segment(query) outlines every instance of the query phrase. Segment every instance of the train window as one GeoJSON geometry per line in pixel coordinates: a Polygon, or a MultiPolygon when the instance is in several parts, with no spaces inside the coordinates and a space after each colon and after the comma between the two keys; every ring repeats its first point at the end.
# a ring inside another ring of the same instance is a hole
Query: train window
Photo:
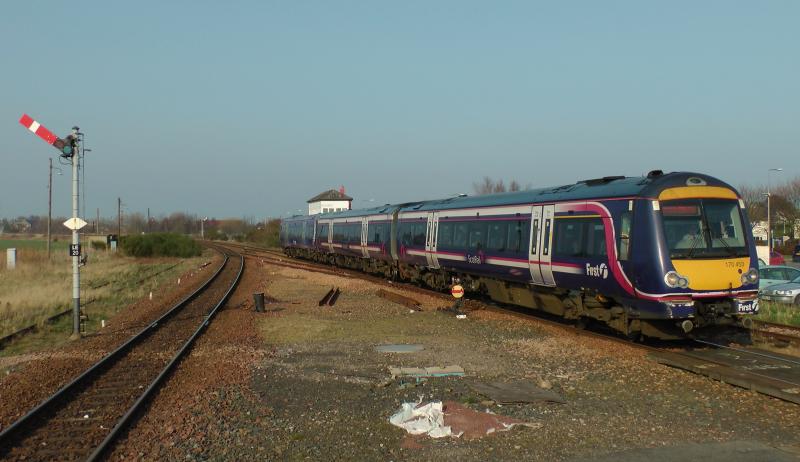
{"type": "Polygon", "coordinates": [[[454,223],[453,240],[452,247],[459,249],[466,249],[467,245],[467,239],[468,235],[469,227],[468,223],[462,223],[454,223]]]}
{"type": "Polygon", "coordinates": [[[531,236],[531,240],[530,253],[534,255],[537,254],[537,250],[539,234],[539,219],[533,219],[533,227],[531,236]]]}
{"type": "Polygon", "coordinates": [[[449,222],[439,222],[437,241],[437,247],[441,247],[448,248],[452,245],[453,231],[453,224],[449,222]]]}
{"type": "Polygon", "coordinates": [[[401,245],[406,246],[411,245],[412,239],[413,223],[408,223],[400,222],[398,226],[398,240],[401,245]]]}
{"type": "Polygon", "coordinates": [[[619,233],[617,237],[618,257],[619,261],[625,261],[629,260],[630,246],[631,224],[632,220],[631,211],[621,213],[620,220],[619,233]]]}
{"type": "Polygon", "coordinates": [[[413,234],[412,241],[413,245],[418,246],[424,247],[426,243],[426,222],[418,222],[413,224],[413,234]]]}
{"type": "Polygon", "coordinates": [[[496,221],[498,222],[493,222],[488,226],[487,249],[498,251],[506,251],[506,242],[509,224],[508,222],[502,221],[496,221]]]}
{"type": "Polygon", "coordinates": [[[586,223],[581,219],[562,219],[556,220],[555,227],[554,243],[553,244],[554,249],[553,254],[557,256],[574,257],[586,257],[584,239],[585,232],[584,231],[586,223]]]}
{"type": "Polygon", "coordinates": [[[603,258],[607,257],[607,249],[604,225],[601,218],[587,220],[586,227],[587,236],[586,247],[586,256],[592,258],[603,258]]]}
{"type": "Polygon", "coordinates": [[[527,222],[519,221],[508,222],[508,235],[506,247],[507,251],[518,253],[522,251],[522,245],[526,240],[522,237],[527,235],[527,222]]]}
{"type": "Polygon", "coordinates": [[[486,222],[470,222],[469,225],[469,233],[468,248],[473,249],[482,250],[486,245],[486,236],[487,226],[486,222]]]}
{"type": "Polygon", "coordinates": [[[543,248],[543,255],[549,255],[550,247],[551,222],[551,219],[546,219],[544,227],[543,248]]]}
{"type": "Polygon", "coordinates": [[[383,233],[383,224],[371,223],[368,226],[368,237],[367,239],[368,243],[381,243],[381,237],[383,233]]]}
{"type": "Polygon", "coordinates": [[[343,225],[339,225],[333,224],[332,229],[333,238],[333,242],[341,242],[344,240],[344,236],[342,226],[343,225]]]}
{"type": "Polygon", "coordinates": [[[607,258],[607,248],[604,224],[600,218],[570,218],[556,220],[554,225],[553,248],[553,255],[577,258],[607,258]]]}

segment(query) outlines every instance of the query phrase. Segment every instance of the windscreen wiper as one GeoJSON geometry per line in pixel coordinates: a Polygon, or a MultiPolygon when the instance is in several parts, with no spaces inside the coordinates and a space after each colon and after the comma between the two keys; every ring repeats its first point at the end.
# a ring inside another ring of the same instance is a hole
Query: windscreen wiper
{"type": "Polygon", "coordinates": [[[703,234],[706,231],[703,229],[701,229],[700,233],[693,235],[693,239],[692,244],[688,250],[686,254],[686,259],[691,258],[698,243],[702,238],[703,234]]]}

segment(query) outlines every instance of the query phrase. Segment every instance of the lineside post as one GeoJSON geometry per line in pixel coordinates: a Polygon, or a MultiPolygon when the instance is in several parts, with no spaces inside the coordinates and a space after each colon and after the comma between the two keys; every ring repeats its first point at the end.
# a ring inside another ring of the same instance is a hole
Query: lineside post
{"type": "MultiPolygon", "coordinates": [[[[70,338],[72,340],[76,340],[81,338],[80,325],[80,252],[71,251],[72,257],[73,279],[72,291],[73,299],[73,332],[70,338]]],[[[72,218],[77,221],[79,210],[79,151],[78,146],[79,140],[78,135],[79,127],[73,127],[72,132],[75,142],[75,148],[71,157],[72,167],[72,218]]],[[[80,236],[79,231],[76,227],[72,229],[72,249],[80,249],[80,236]]]]}

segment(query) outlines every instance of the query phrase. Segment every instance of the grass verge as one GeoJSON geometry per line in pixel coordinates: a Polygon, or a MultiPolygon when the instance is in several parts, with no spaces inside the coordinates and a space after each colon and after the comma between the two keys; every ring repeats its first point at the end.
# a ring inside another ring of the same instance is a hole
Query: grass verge
{"type": "MultiPolygon", "coordinates": [[[[40,331],[22,337],[0,351],[0,357],[48,348],[65,342],[72,330],[72,316],[65,316],[53,324],[42,325],[44,319],[71,306],[71,266],[66,255],[56,256],[49,262],[39,254],[44,252],[25,249],[15,270],[0,270],[0,337],[33,324],[40,324],[40,331]]],[[[108,320],[116,313],[130,304],[147,296],[150,291],[157,292],[167,284],[174,283],[179,275],[192,268],[196,268],[209,259],[211,254],[189,259],[167,258],[131,258],[105,252],[90,253],[89,263],[81,270],[81,297],[84,314],[88,317],[85,323],[85,331],[89,334],[100,329],[102,320],[108,320]]]]}
{"type": "Polygon", "coordinates": [[[761,301],[759,305],[760,306],[759,313],[756,319],[764,321],[788,325],[800,326],[800,307],[796,305],[789,305],[765,301],[761,301]]]}

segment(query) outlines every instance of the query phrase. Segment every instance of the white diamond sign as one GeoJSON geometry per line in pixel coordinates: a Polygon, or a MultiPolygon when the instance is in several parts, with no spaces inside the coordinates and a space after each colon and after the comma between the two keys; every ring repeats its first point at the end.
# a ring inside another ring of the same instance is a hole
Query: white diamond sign
{"type": "Polygon", "coordinates": [[[87,222],[79,218],[73,218],[69,219],[63,223],[64,226],[71,230],[78,230],[82,228],[87,225],[87,222]]]}

